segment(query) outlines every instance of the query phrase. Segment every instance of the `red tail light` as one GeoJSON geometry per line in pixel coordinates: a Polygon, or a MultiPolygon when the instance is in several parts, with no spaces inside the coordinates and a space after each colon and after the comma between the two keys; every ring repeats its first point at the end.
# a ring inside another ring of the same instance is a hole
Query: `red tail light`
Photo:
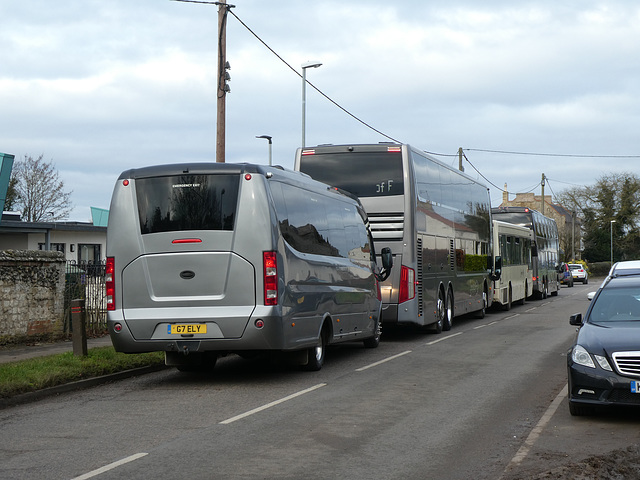
{"type": "Polygon", "coordinates": [[[263,252],[264,278],[264,305],[278,305],[278,285],[277,262],[276,252],[263,252]]]}
{"type": "Polygon", "coordinates": [[[401,267],[400,279],[399,292],[398,303],[402,303],[409,300],[413,299],[415,296],[415,274],[414,270],[403,265],[401,267]]]}
{"type": "Polygon", "coordinates": [[[105,274],[106,298],[107,306],[107,310],[111,311],[115,310],[115,261],[114,257],[107,257],[106,261],[105,274]]]}

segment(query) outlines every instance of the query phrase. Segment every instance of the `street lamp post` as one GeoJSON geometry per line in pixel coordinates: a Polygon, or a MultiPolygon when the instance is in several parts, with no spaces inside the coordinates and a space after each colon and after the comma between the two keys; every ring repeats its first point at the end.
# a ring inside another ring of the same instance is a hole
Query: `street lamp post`
{"type": "Polygon", "coordinates": [[[610,221],[611,231],[610,243],[611,255],[611,266],[613,266],[613,224],[616,223],[616,220],[612,220],[610,221]]]}
{"type": "Polygon", "coordinates": [[[256,136],[256,138],[266,139],[268,141],[269,155],[269,166],[272,166],[272,136],[264,135],[259,135],[261,136],[256,136]]]}
{"type": "Polygon", "coordinates": [[[305,146],[306,112],[306,71],[309,68],[318,68],[323,64],[319,62],[307,62],[302,65],[302,141],[301,146],[304,147],[305,146]]]}

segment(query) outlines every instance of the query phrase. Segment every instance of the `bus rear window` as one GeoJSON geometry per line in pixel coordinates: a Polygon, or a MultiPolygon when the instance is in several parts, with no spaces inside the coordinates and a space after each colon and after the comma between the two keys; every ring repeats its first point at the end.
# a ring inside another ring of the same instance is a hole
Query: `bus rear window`
{"type": "Polygon", "coordinates": [[[313,155],[305,155],[300,158],[300,170],[315,179],[347,191],[359,197],[374,197],[400,195],[404,194],[403,181],[402,152],[345,152],[343,153],[317,153],[313,155]]]}
{"type": "Polygon", "coordinates": [[[145,234],[162,232],[192,230],[233,230],[236,212],[239,183],[239,175],[187,175],[144,178],[136,179],[136,193],[141,233],[145,234]]]}

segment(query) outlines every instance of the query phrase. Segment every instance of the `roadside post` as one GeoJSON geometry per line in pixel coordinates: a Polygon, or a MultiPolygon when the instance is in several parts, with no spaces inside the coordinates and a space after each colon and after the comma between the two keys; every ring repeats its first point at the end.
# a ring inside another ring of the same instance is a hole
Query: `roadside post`
{"type": "Polygon", "coordinates": [[[74,356],[87,356],[88,352],[87,347],[86,326],[85,309],[85,299],[73,299],[71,303],[72,331],[73,352],[74,356]]]}

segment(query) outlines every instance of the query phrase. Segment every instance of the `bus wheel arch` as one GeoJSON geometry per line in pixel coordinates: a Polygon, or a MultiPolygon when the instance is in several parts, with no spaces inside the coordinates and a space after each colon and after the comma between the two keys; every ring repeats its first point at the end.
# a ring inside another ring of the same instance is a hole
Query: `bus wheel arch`
{"type": "Polygon", "coordinates": [[[375,330],[373,336],[364,340],[363,343],[365,348],[377,348],[379,345],[381,339],[383,318],[382,320],[382,309],[380,308],[375,327],[374,325],[375,330]]]}
{"type": "Polygon", "coordinates": [[[508,311],[511,309],[512,305],[513,294],[512,285],[510,281],[509,283],[507,293],[507,297],[506,301],[503,305],[503,310],[508,311]]]}
{"type": "Polygon", "coordinates": [[[519,305],[523,305],[526,303],[526,299],[528,294],[528,284],[527,280],[525,280],[523,297],[518,300],[517,302],[519,305]]]}
{"type": "Polygon", "coordinates": [[[438,289],[438,293],[436,301],[436,322],[431,326],[434,333],[438,334],[442,332],[444,324],[446,312],[446,296],[444,291],[444,287],[441,283],[438,289]]]}

